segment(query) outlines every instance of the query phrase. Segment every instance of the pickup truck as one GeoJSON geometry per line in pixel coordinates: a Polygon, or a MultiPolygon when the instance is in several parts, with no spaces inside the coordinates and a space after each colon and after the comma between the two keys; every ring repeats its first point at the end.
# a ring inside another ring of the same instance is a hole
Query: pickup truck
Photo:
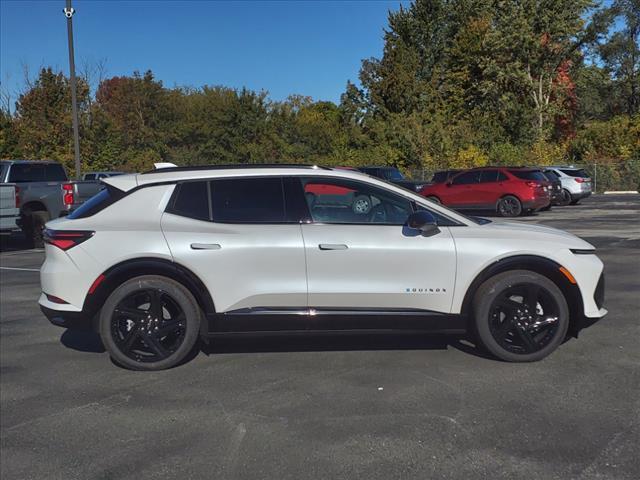
{"type": "Polygon", "coordinates": [[[31,160],[1,160],[0,165],[0,184],[10,183],[15,184],[20,212],[19,225],[31,245],[38,248],[43,247],[43,240],[42,235],[45,223],[50,220],[67,214],[86,200],[100,191],[102,185],[95,181],[74,182],[69,180],[63,166],[59,163],[51,161],[31,160]]]}
{"type": "Polygon", "coordinates": [[[10,234],[14,231],[19,230],[17,223],[20,217],[19,201],[16,192],[16,188],[15,184],[4,183],[6,184],[0,184],[0,234],[5,235],[10,234]]]}

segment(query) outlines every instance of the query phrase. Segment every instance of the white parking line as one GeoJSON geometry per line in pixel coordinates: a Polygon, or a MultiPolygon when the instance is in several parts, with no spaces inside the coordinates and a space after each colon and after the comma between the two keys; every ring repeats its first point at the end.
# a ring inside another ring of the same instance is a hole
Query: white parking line
{"type": "Polygon", "coordinates": [[[8,267],[0,267],[0,270],[8,270],[25,271],[38,272],[41,270],[39,269],[28,268],[8,267]]]}

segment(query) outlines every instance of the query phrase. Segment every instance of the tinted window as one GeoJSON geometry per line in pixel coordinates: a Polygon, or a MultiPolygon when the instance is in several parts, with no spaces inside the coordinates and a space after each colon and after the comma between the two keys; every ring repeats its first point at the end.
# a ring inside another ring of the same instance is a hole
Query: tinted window
{"type": "Polygon", "coordinates": [[[67,181],[68,178],[64,169],[62,165],[58,164],[47,164],[46,167],[45,181],[67,181]]]}
{"type": "Polygon", "coordinates": [[[374,224],[403,225],[409,215],[413,211],[411,202],[407,199],[394,193],[378,187],[364,183],[347,180],[323,178],[305,178],[303,182],[306,201],[313,221],[323,223],[374,224]]]}
{"type": "Polygon", "coordinates": [[[240,179],[216,180],[211,182],[213,221],[223,223],[281,223],[286,221],[282,178],[242,178],[240,179]]]}
{"type": "Polygon", "coordinates": [[[525,180],[530,180],[546,182],[547,180],[543,173],[537,170],[509,170],[510,173],[518,178],[525,180]]]}
{"type": "Polygon", "coordinates": [[[582,169],[561,169],[560,171],[572,177],[584,178],[588,178],[590,176],[582,169]]]}
{"type": "Polygon", "coordinates": [[[496,170],[485,170],[481,171],[480,181],[481,183],[496,182],[498,177],[498,171],[496,170]]]}
{"type": "Polygon", "coordinates": [[[66,218],[73,219],[84,218],[92,216],[106,208],[124,196],[124,193],[112,187],[108,187],[103,189],[98,193],[86,201],[79,207],[71,212],[66,218]]]}
{"type": "Polygon", "coordinates": [[[84,179],[85,180],[94,180],[95,178],[95,174],[85,174],[84,179]]]}
{"type": "Polygon", "coordinates": [[[508,178],[502,171],[498,171],[497,180],[498,181],[504,181],[508,180],[508,178]]]}
{"type": "Polygon", "coordinates": [[[20,163],[11,165],[9,182],[40,182],[45,181],[45,164],[36,164],[20,163]]]}
{"type": "Polygon", "coordinates": [[[453,178],[452,184],[457,185],[461,185],[479,183],[480,176],[481,172],[479,171],[470,171],[460,174],[453,178]]]}
{"type": "Polygon", "coordinates": [[[170,213],[200,220],[210,220],[209,206],[208,182],[202,181],[186,182],[177,185],[172,205],[168,210],[170,213]]]}
{"type": "Polygon", "coordinates": [[[400,181],[404,180],[404,177],[400,171],[396,169],[384,169],[383,172],[384,178],[393,181],[400,181]]]}
{"type": "Polygon", "coordinates": [[[547,178],[549,178],[549,180],[554,181],[558,180],[560,178],[558,174],[555,172],[551,170],[549,170],[544,171],[544,172],[547,178]]]}

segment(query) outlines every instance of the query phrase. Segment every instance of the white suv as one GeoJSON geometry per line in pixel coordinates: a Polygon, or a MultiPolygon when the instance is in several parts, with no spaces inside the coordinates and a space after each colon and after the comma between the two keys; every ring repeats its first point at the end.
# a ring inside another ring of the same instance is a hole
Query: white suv
{"type": "Polygon", "coordinates": [[[117,176],[102,180],[108,187],[68,216],[46,224],[46,260],[41,269],[41,308],[50,321],[59,326],[96,329],[115,362],[131,369],[155,370],[175,366],[196,350],[198,337],[208,341],[215,335],[243,332],[345,330],[473,332],[482,346],[499,358],[508,361],[534,361],[545,357],[585,321],[605,316],[603,268],[593,246],[571,234],[552,228],[466,217],[407,190],[358,172],[307,166],[250,166],[165,168],[141,174],[117,176]]]}
{"type": "Polygon", "coordinates": [[[561,181],[562,189],[562,195],[558,205],[576,205],[582,199],[591,195],[592,191],[592,185],[590,176],[586,173],[584,169],[578,168],[571,166],[551,166],[543,168],[545,173],[550,173],[561,181]]]}

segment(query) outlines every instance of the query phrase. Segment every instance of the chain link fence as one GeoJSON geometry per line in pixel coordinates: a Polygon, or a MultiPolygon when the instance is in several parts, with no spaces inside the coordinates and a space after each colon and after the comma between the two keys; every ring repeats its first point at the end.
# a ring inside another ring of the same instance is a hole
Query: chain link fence
{"type": "MultiPolygon", "coordinates": [[[[575,167],[584,169],[592,178],[594,192],[598,193],[602,193],[606,191],[640,191],[640,160],[628,160],[630,161],[617,162],[613,163],[609,162],[577,164],[569,164],[575,167]]],[[[420,168],[408,169],[405,172],[409,178],[419,181],[430,181],[436,171],[441,171],[442,169],[425,168],[420,168]]]]}

